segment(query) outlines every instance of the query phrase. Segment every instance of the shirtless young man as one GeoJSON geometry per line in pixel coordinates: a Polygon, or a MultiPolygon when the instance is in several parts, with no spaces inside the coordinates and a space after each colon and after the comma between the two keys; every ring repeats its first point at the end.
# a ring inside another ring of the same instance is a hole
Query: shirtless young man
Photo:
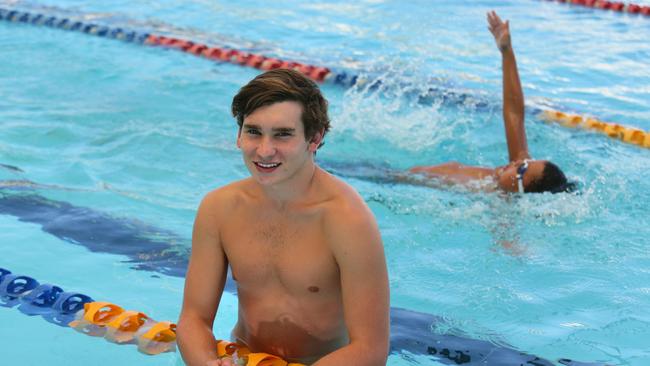
{"type": "MultiPolygon", "coordinates": [[[[409,169],[409,173],[414,173],[420,177],[436,179],[447,184],[467,184],[473,181],[492,180],[492,184],[483,187],[487,189],[498,189],[508,192],[550,192],[554,193],[572,190],[573,184],[568,182],[563,172],[554,164],[548,161],[540,160],[531,160],[528,149],[524,121],[524,98],[519,78],[514,52],[512,47],[508,21],[503,22],[493,10],[487,14],[489,29],[493,35],[502,56],[503,88],[503,113],[509,156],[509,164],[495,168],[469,166],[454,162],[431,166],[419,166],[409,169]]],[[[402,174],[400,180],[409,181],[411,177],[402,174]]]]}
{"type": "Polygon", "coordinates": [[[259,75],[240,90],[233,100],[232,111],[239,125],[237,143],[251,177],[209,192],[200,204],[194,226],[191,257],[186,278],[183,306],[177,328],[178,342],[184,361],[191,366],[231,365],[231,359],[217,360],[215,339],[212,332],[213,323],[224,287],[229,265],[237,285],[238,305],[238,321],[232,332],[233,340],[257,352],[274,354],[288,361],[317,365],[385,365],[389,347],[389,299],[388,278],[382,243],[375,219],[363,200],[350,186],[315,165],[314,156],[329,128],[327,103],[314,83],[297,72],[286,70],[275,70],[259,75]]]}

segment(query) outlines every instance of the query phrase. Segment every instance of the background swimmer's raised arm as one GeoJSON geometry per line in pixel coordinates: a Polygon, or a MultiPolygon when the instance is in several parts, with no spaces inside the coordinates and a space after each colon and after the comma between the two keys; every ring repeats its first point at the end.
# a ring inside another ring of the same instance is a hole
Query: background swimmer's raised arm
{"type": "Polygon", "coordinates": [[[487,14],[488,28],[493,35],[498,48],[502,56],[503,90],[503,115],[510,162],[530,158],[528,150],[525,128],[524,102],[524,98],[511,41],[508,21],[503,22],[495,12],[492,11],[487,14]]]}
{"type": "MultiPolygon", "coordinates": [[[[534,193],[549,192],[555,193],[567,191],[572,189],[572,185],[568,183],[564,173],[553,163],[543,160],[523,161],[530,158],[527,142],[525,127],[524,99],[509,31],[509,22],[503,22],[495,12],[491,11],[487,15],[488,27],[493,36],[502,56],[503,104],[503,116],[509,156],[509,164],[494,168],[470,166],[453,162],[431,166],[417,166],[409,169],[408,174],[416,174],[423,178],[434,178],[446,184],[466,184],[472,181],[484,180],[488,185],[477,187],[481,190],[490,190],[497,188],[506,192],[534,193]]],[[[420,184],[419,180],[399,174],[394,177],[399,181],[420,184]]]]}

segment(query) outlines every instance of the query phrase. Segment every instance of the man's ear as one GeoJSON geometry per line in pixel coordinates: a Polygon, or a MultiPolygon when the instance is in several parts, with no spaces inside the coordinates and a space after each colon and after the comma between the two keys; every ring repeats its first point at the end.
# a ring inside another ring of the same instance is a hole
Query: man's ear
{"type": "Polygon", "coordinates": [[[242,128],[239,128],[237,136],[236,145],[237,147],[241,149],[241,136],[242,128]]]}
{"type": "Polygon", "coordinates": [[[322,132],[318,132],[316,133],[315,133],[311,140],[309,144],[308,150],[313,153],[317,150],[321,143],[323,139],[323,135],[322,132]]]}

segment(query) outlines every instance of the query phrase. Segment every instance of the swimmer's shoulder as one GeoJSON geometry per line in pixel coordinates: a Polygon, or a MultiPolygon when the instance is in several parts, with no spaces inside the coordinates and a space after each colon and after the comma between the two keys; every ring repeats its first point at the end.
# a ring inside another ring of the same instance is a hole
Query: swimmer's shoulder
{"type": "Polygon", "coordinates": [[[338,178],[327,173],[328,198],[322,205],[324,209],[321,218],[323,237],[337,262],[351,264],[350,260],[344,260],[344,258],[360,258],[371,252],[375,254],[377,250],[381,250],[382,243],[377,222],[372,212],[358,192],[352,186],[338,178]]]}
{"type": "Polygon", "coordinates": [[[201,204],[201,209],[214,214],[220,212],[230,212],[251,197],[255,188],[251,178],[240,180],[215,189],[207,193],[203,198],[201,204]]]}
{"type": "Polygon", "coordinates": [[[339,178],[334,176],[327,172],[321,171],[323,173],[322,178],[324,185],[324,190],[326,199],[323,202],[324,213],[323,218],[326,227],[336,227],[338,231],[343,227],[353,226],[362,223],[374,223],[374,217],[372,213],[364,200],[354,188],[339,178]]]}

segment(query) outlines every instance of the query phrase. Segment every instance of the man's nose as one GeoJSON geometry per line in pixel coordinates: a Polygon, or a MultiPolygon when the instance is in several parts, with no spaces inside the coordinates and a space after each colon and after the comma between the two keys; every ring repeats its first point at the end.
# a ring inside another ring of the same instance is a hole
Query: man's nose
{"type": "Polygon", "coordinates": [[[276,149],[273,142],[270,138],[266,137],[263,137],[257,149],[257,154],[262,157],[269,157],[274,155],[276,150],[276,149]]]}

